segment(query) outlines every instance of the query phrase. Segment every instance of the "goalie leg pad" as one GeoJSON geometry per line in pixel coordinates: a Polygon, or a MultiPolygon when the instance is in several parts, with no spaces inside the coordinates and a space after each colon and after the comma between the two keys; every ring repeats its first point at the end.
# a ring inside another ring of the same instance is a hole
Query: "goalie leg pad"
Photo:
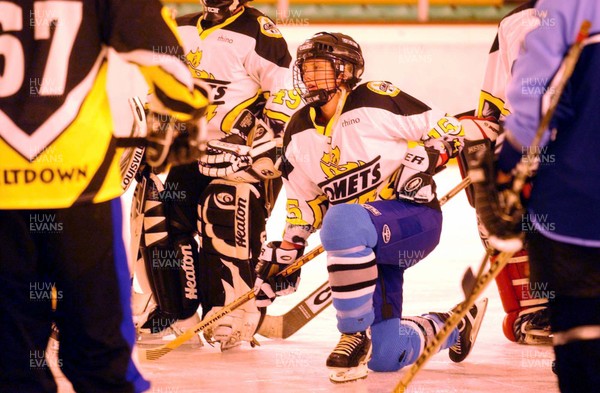
{"type": "Polygon", "coordinates": [[[327,265],[333,300],[333,304],[337,311],[338,328],[341,333],[353,333],[364,330],[371,325],[374,319],[373,304],[373,295],[377,278],[377,270],[373,248],[376,243],[377,235],[366,211],[362,206],[354,204],[341,204],[331,206],[324,219],[320,235],[323,246],[327,252],[327,265]]]}
{"type": "MultiPolygon", "coordinates": [[[[199,225],[202,243],[201,252],[202,265],[203,311],[205,315],[219,310],[223,305],[231,302],[251,289],[255,279],[255,269],[262,243],[266,239],[265,230],[267,214],[264,195],[261,188],[254,184],[233,182],[219,179],[212,182],[202,195],[199,203],[200,221],[199,225]]],[[[223,350],[238,345],[242,341],[251,341],[254,333],[258,327],[261,314],[253,300],[220,321],[218,326],[212,326],[204,332],[208,342],[221,341],[223,350]]]]}
{"type": "MultiPolygon", "coordinates": [[[[547,305],[548,300],[538,296],[530,290],[531,286],[529,278],[529,260],[527,250],[521,250],[510,258],[507,265],[499,274],[496,278],[496,281],[504,310],[507,314],[503,324],[503,331],[506,337],[511,341],[525,343],[526,336],[522,329],[522,323],[530,319],[526,315],[534,312],[547,305]]],[[[492,262],[494,261],[496,257],[492,257],[492,262]]],[[[545,330],[542,326],[541,330],[545,330]]]]}
{"type": "Polygon", "coordinates": [[[198,286],[199,272],[198,246],[194,238],[196,224],[195,213],[196,199],[190,214],[189,204],[204,182],[190,169],[196,166],[174,167],[164,188],[154,186],[148,191],[145,206],[143,245],[141,249],[153,294],[158,307],[157,312],[152,316],[159,316],[158,321],[148,321],[156,326],[151,330],[160,330],[168,326],[175,319],[186,319],[194,314],[200,304],[200,295],[198,286]]]}

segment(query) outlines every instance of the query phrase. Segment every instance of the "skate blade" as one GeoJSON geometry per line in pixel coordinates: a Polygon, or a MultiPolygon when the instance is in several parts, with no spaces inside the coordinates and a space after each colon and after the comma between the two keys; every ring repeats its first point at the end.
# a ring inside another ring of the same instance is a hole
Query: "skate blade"
{"type": "Polygon", "coordinates": [[[338,384],[345,383],[367,378],[368,374],[368,368],[366,364],[360,364],[358,367],[346,368],[329,367],[330,372],[329,378],[332,383],[338,384]]]}
{"type": "Polygon", "coordinates": [[[470,336],[472,344],[471,351],[472,351],[482,323],[487,309],[488,303],[488,298],[485,298],[478,302],[481,306],[478,311],[478,316],[474,322],[475,322],[472,328],[470,336]],[[481,318],[479,318],[479,315],[481,315],[481,318]]]}
{"type": "Polygon", "coordinates": [[[532,345],[552,345],[552,335],[545,331],[531,331],[531,330],[524,334],[523,344],[532,345]]]}

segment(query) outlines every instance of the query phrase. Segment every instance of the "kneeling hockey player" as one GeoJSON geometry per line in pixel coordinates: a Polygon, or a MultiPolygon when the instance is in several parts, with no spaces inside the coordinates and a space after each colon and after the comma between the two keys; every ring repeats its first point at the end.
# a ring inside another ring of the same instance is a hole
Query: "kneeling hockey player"
{"type": "MultiPolygon", "coordinates": [[[[400,90],[389,82],[370,82],[356,86],[365,67],[360,45],[343,33],[323,33],[315,35],[299,46],[294,71],[294,84],[307,105],[293,116],[285,132],[282,170],[287,197],[287,225],[282,241],[265,244],[261,253],[255,289],[259,305],[268,305],[276,296],[294,292],[300,275],[285,280],[273,277],[276,273],[301,255],[309,235],[319,228],[322,243],[326,251],[329,276],[341,339],[327,360],[332,382],[345,382],[367,376],[367,367],[375,371],[394,371],[413,363],[450,314],[446,313],[430,313],[416,317],[402,317],[402,291],[404,271],[428,255],[439,242],[442,218],[432,176],[452,157],[457,155],[462,145],[462,129],[458,120],[428,106],[400,90]],[[417,146],[408,149],[408,141],[422,142],[417,146]]],[[[449,356],[455,362],[462,362],[471,350],[487,305],[487,300],[482,300],[473,307],[442,348],[450,349],[449,356]]]]}

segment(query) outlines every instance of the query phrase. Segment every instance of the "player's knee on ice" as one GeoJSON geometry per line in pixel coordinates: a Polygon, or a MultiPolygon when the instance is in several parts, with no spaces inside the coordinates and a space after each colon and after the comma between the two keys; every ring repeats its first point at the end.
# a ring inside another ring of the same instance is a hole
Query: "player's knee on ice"
{"type": "Polygon", "coordinates": [[[375,324],[371,327],[372,341],[372,357],[367,366],[372,370],[380,372],[392,371],[396,371],[414,362],[419,355],[422,344],[422,338],[416,330],[411,326],[402,324],[400,318],[391,318],[375,324]]]}
{"type": "MultiPolygon", "coordinates": [[[[445,322],[435,315],[428,314],[421,317],[404,317],[407,319],[392,318],[376,323],[371,327],[372,343],[372,357],[367,366],[372,370],[380,372],[395,371],[414,363],[445,322]]],[[[441,345],[440,350],[446,349],[457,343],[459,332],[456,327],[446,341],[441,345]]]]}
{"type": "Polygon", "coordinates": [[[361,254],[352,255],[355,256],[365,255],[377,244],[377,233],[368,213],[361,205],[355,204],[341,204],[331,206],[328,210],[323,222],[322,228],[320,232],[321,241],[325,250],[330,251],[347,250],[362,246],[369,248],[361,254]]]}

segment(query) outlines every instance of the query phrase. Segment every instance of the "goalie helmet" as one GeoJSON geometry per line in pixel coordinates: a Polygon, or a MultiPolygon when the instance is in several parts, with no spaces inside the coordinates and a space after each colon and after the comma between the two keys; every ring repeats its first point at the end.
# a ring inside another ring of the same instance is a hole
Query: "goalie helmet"
{"type": "Polygon", "coordinates": [[[298,48],[296,61],[294,67],[294,86],[300,93],[304,102],[308,105],[317,106],[327,103],[344,82],[351,90],[359,81],[364,69],[364,60],[360,46],[353,38],[341,33],[334,33],[320,32],[307,40],[298,48]],[[311,79],[305,68],[306,60],[323,59],[329,61],[334,71],[334,78],[330,81],[321,80],[319,88],[312,86],[307,86],[307,79],[311,79]]]}
{"type": "Polygon", "coordinates": [[[220,23],[232,16],[235,10],[246,3],[251,0],[201,0],[203,7],[203,19],[211,23],[216,24],[220,23]]]}

